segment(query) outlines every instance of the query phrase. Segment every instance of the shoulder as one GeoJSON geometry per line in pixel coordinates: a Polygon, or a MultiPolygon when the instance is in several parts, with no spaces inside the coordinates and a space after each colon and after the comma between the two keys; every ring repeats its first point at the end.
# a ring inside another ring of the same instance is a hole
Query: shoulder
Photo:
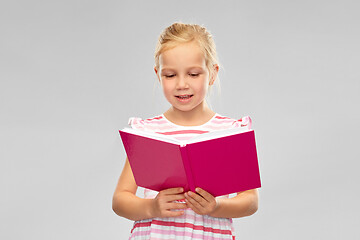
{"type": "Polygon", "coordinates": [[[216,123],[220,124],[225,127],[227,128],[231,128],[246,127],[251,130],[252,120],[250,117],[251,116],[244,116],[240,118],[233,118],[226,116],[218,114],[215,117],[213,122],[216,123]]]}
{"type": "Polygon", "coordinates": [[[133,129],[143,130],[148,131],[153,131],[164,126],[167,122],[166,121],[163,117],[162,115],[158,115],[150,118],[143,119],[139,117],[133,117],[129,118],[128,123],[133,129]]]}

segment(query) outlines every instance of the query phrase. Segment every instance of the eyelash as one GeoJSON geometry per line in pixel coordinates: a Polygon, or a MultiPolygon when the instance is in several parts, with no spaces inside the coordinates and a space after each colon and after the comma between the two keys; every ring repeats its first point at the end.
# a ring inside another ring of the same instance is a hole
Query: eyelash
{"type": "Polygon", "coordinates": [[[196,77],[200,75],[197,73],[195,74],[188,74],[192,77],[196,77]]]}
{"type": "MultiPolygon", "coordinates": [[[[200,75],[201,74],[196,73],[198,74],[188,74],[192,77],[196,77],[200,75]]],[[[165,75],[166,78],[171,78],[175,76],[175,74],[171,74],[173,75],[165,75]]]]}

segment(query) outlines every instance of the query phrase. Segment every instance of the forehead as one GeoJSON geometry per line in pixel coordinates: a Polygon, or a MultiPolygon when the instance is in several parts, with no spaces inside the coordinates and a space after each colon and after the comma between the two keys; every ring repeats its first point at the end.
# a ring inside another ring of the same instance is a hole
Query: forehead
{"type": "Polygon", "coordinates": [[[192,42],[191,43],[187,43],[179,45],[171,49],[164,51],[159,57],[159,63],[161,68],[169,67],[170,68],[177,67],[196,66],[201,66],[201,67],[205,66],[205,60],[204,55],[200,48],[196,43],[192,42]]]}

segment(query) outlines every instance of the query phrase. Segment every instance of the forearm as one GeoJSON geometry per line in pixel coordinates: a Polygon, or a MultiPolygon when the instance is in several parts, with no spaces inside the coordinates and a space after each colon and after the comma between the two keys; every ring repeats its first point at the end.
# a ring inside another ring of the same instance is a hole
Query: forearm
{"type": "Polygon", "coordinates": [[[134,221],[151,218],[153,217],[152,210],[152,205],[153,199],[145,199],[138,197],[132,193],[124,191],[114,195],[112,205],[113,211],[118,215],[134,221]]]}
{"type": "Polygon", "coordinates": [[[252,215],[257,211],[258,207],[258,193],[257,189],[253,189],[241,193],[233,198],[223,199],[217,199],[218,205],[214,212],[209,215],[213,217],[224,218],[238,218],[252,215]]]}

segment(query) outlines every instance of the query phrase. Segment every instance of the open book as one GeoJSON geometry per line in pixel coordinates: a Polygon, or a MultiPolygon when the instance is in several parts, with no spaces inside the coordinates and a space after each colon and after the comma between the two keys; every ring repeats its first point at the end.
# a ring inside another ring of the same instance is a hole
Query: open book
{"type": "Polygon", "coordinates": [[[130,128],[126,128],[119,131],[137,185],[146,188],[158,191],[169,188],[178,187],[183,187],[185,191],[191,191],[195,192],[195,187],[200,187],[212,194],[214,197],[261,187],[260,175],[259,171],[254,130],[249,130],[245,128],[237,128],[222,130],[201,134],[188,141],[179,141],[166,135],[138,130],[130,128]]]}

